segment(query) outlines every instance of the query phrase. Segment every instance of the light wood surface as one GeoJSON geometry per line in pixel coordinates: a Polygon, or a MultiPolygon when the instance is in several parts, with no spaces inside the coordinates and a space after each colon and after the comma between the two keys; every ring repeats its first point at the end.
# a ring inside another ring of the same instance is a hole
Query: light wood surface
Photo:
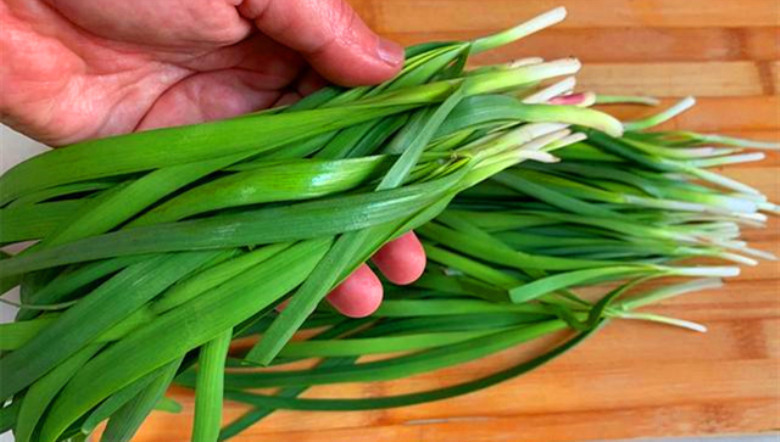
{"type": "MultiPolygon", "coordinates": [[[[724,289],[685,296],[655,308],[658,312],[706,323],[710,331],[704,335],[648,324],[629,322],[615,323],[568,355],[534,373],[478,393],[438,403],[380,411],[348,413],[278,412],[235,440],[292,441],[389,441],[572,440],[762,432],[780,429],[780,265],[769,262],[747,270],[724,289]]],[[[566,23],[511,47],[480,57],[480,62],[498,62],[533,54],[551,58],[576,55],[586,64],[580,77],[582,88],[608,93],[647,93],[670,98],[691,94],[701,98],[697,108],[667,125],[780,141],[780,2],[773,0],[355,0],[351,1],[373,28],[405,45],[431,39],[467,38],[503,28],[562,3],[570,9],[566,23]]],[[[361,397],[426,389],[485,374],[517,360],[523,349],[514,349],[481,362],[400,381],[317,388],[306,396],[350,395],[361,397]]],[[[134,440],[143,442],[189,440],[193,397],[179,389],[169,393],[185,405],[185,411],[177,415],[154,413],[134,440]]],[[[766,192],[773,201],[780,201],[780,156],[772,153],[764,163],[728,168],[727,173],[766,192]]],[[[748,232],[747,236],[757,247],[780,254],[780,223],[775,218],[766,230],[748,232]]],[[[225,421],[236,419],[246,408],[238,404],[228,404],[225,411],[225,421]]],[[[616,109],[625,118],[643,113],[641,108],[616,109]]]]}

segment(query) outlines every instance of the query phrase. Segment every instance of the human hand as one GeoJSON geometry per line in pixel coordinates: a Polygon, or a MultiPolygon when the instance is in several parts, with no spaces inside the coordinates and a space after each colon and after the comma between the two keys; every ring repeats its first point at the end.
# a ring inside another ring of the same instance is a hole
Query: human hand
{"type": "MultiPolygon", "coordinates": [[[[0,120],[31,137],[55,146],[97,137],[224,118],[294,101],[324,85],[326,80],[349,86],[382,82],[397,73],[403,62],[403,48],[374,34],[343,0],[142,0],[106,3],[99,0],[6,0],[0,3],[0,55],[0,120]]],[[[330,302],[345,315],[357,317],[371,314],[383,299],[381,282],[365,263],[329,295],[330,302]]],[[[373,258],[375,265],[393,283],[406,284],[418,279],[425,266],[425,257],[421,244],[412,232],[384,246],[373,258]]]]}

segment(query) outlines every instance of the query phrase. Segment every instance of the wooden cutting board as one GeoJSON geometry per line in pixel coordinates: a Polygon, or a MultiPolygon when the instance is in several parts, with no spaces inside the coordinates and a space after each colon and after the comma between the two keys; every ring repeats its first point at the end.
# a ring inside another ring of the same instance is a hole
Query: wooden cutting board
{"type": "MultiPolygon", "coordinates": [[[[278,412],[235,440],[322,441],[332,440],[385,441],[571,440],[762,432],[780,429],[780,265],[766,262],[730,282],[726,289],[689,295],[656,307],[655,311],[701,322],[710,328],[706,335],[635,322],[615,323],[571,353],[536,372],[485,391],[442,402],[390,410],[347,413],[278,412]]],[[[498,62],[535,54],[550,58],[577,55],[586,65],[579,77],[581,89],[619,94],[643,93],[672,98],[690,94],[699,97],[699,106],[668,126],[780,141],[780,1],[770,0],[352,0],[353,5],[373,28],[405,45],[426,40],[468,38],[505,28],[533,15],[563,3],[571,12],[567,22],[514,46],[481,56],[480,62],[498,62]]],[[[327,396],[336,392],[362,397],[430,388],[485,374],[518,359],[518,349],[479,363],[396,382],[317,389],[308,396],[327,396]]],[[[169,394],[185,404],[185,411],[177,415],[154,413],[135,438],[140,442],[189,440],[193,397],[176,389],[169,394]]],[[[766,192],[774,202],[780,201],[780,155],[773,154],[763,163],[730,168],[726,173],[766,192]]],[[[760,248],[780,254],[780,223],[775,218],[765,230],[748,232],[748,239],[760,248]]],[[[245,408],[231,403],[225,409],[225,421],[236,419],[245,408]]],[[[620,116],[640,115],[646,110],[619,109],[620,116]]]]}

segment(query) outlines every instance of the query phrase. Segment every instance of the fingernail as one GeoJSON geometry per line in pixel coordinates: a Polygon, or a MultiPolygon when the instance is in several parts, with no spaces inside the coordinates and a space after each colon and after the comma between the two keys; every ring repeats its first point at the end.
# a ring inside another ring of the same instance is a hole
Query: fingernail
{"type": "Polygon", "coordinates": [[[332,291],[328,296],[329,302],[339,311],[346,316],[355,318],[369,316],[378,308],[382,300],[383,294],[383,290],[381,282],[376,275],[366,264],[362,264],[356,271],[332,291]]]}
{"type": "Polygon", "coordinates": [[[377,53],[380,59],[391,66],[396,66],[401,64],[404,59],[404,49],[398,44],[390,40],[380,38],[377,47],[377,53]]]}

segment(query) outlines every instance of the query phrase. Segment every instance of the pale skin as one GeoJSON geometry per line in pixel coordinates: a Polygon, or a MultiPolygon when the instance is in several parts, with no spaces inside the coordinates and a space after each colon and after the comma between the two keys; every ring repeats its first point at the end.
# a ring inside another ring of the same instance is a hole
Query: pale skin
{"type": "MultiPolygon", "coordinates": [[[[0,121],[33,138],[54,146],[58,146],[98,137],[225,118],[294,101],[322,86],[328,81],[347,86],[373,84],[389,79],[400,70],[403,60],[403,48],[374,34],[344,0],[135,0],[131,2],[108,2],[97,0],[1,0],[0,5],[0,121]]],[[[382,286],[376,275],[365,263],[329,295],[330,304],[347,316],[359,317],[371,314],[382,301],[382,286]]],[[[374,265],[393,283],[408,284],[420,277],[425,265],[425,255],[419,240],[411,232],[384,246],[373,258],[374,265]]]]}

